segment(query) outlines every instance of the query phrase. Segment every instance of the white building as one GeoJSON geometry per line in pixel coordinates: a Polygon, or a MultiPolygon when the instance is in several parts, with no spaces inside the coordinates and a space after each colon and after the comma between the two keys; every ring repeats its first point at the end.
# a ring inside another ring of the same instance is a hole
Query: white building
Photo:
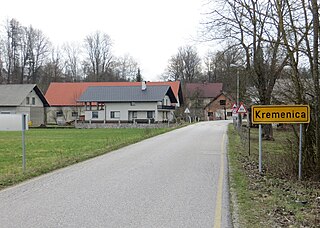
{"type": "Polygon", "coordinates": [[[141,86],[98,86],[88,87],[86,91],[81,96],[78,101],[79,102],[85,103],[85,121],[94,122],[112,123],[113,122],[139,122],[143,123],[164,122],[173,120],[175,107],[173,104],[178,103],[170,86],[162,85],[164,86],[147,86],[144,84],[141,86]]]}

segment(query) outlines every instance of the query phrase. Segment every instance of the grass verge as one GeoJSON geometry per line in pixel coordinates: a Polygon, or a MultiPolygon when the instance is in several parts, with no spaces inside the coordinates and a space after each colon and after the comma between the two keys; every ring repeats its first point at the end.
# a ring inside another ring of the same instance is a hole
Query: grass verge
{"type": "Polygon", "coordinates": [[[88,159],[145,139],[171,130],[172,129],[161,129],[31,129],[27,131],[25,140],[26,144],[26,172],[23,174],[22,165],[22,143],[21,132],[0,132],[0,189],[10,186],[30,178],[88,159]]]}
{"type": "Polygon", "coordinates": [[[320,227],[320,185],[311,181],[306,180],[298,182],[295,175],[290,175],[290,172],[295,172],[297,164],[295,166],[296,155],[288,143],[294,141],[292,132],[288,131],[274,131],[276,141],[263,141],[263,166],[264,170],[261,176],[258,172],[258,133],[256,129],[252,129],[251,152],[249,157],[247,145],[244,145],[242,140],[239,135],[234,129],[231,124],[228,129],[229,144],[228,145],[228,155],[230,171],[230,187],[232,196],[232,208],[238,212],[236,227],[320,227]]]}

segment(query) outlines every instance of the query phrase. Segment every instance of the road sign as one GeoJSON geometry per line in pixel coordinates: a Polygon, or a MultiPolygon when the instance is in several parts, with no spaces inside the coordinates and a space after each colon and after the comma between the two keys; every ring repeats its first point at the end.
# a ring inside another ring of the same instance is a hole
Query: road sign
{"type": "Polygon", "coordinates": [[[0,131],[17,131],[28,130],[28,126],[27,115],[25,114],[0,114],[0,131]]]}
{"type": "Polygon", "coordinates": [[[235,102],[232,107],[232,113],[233,117],[236,117],[237,115],[237,105],[235,102]]]}
{"type": "Polygon", "coordinates": [[[252,119],[252,123],[255,124],[259,124],[282,123],[309,123],[310,121],[310,109],[309,105],[263,105],[257,106],[259,105],[255,105],[251,107],[252,119]]]}
{"type": "Polygon", "coordinates": [[[187,107],[184,112],[186,114],[190,114],[190,111],[187,107]]]}
{"type": "Polygon", "coordinates": [[[239,114],[243,113],[247,113],[247,111],[243,103],[240,103],[240,105],[238,109],[237,108],[237,113],[241,113],[239,114]]]}

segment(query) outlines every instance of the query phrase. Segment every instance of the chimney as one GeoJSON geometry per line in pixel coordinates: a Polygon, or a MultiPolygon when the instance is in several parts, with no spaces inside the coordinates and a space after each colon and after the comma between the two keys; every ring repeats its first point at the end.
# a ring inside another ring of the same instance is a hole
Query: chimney
{"type": "Polygon", "coordinates": [[[142,89],[141,87],[142,91],[145,91],[147,88],[146,81],[142,81],[142,89]]]}

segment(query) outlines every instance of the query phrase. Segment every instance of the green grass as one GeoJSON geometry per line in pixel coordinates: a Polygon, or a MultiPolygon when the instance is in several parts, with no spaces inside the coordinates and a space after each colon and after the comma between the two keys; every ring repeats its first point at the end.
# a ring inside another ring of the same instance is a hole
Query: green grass
{"type": "Polygon", "coordinates": [[[22,136],[21,132],[0,132],[0,189],[7,187],[33,177],[46,173],[50,171],[70,165],[105,153],[142,140],[168,131],[171,129],[30,129],[26,134],[25,138],[26,146],[26,172],[24,173],[22,167],[22,136]]]}
{"type": "Polygon", "coordinates": [[[244,144],[237,132],[236,133],[231,124],[228,129],[229,144],[228,145],[228,154],[230,170],[230,186],[234,195],[236,195],[237,202],[233,201],[237,204],[239,215],[239,227],[319,227],[320,221],[320,201],[316,199],[320,194],[320,184],[306,180],[302,181],[297,181],[297,147],[295,137],[291,130],[274,130],[275,141],[263,141],[263,175],[258,174],[258,129],[251,129],[251,155],[248,154],[248,145],[244,144]],[[303,205],[301,201],[307,202],[303,205]]]}
{"type": "Polygon", "coordinates": [[[244,148],[241,143],[239,135],[237,134],[232,125],[229,125],[228,132],[228,156],[230,171],[230,186],[231,190],[235,195],[237,202],[234,202],[237,204],[239,216],[238,221],[240,227],[259,227],[259,219],[256,219],[259,214],[259,212],[255,206],[255,202],[252,200],[253,194],[248,188],[249,184],[248,185],[249,180],[243,170],[242,163],[238,161],[240,161],[245,153],[246,152],[244,148]]]}

